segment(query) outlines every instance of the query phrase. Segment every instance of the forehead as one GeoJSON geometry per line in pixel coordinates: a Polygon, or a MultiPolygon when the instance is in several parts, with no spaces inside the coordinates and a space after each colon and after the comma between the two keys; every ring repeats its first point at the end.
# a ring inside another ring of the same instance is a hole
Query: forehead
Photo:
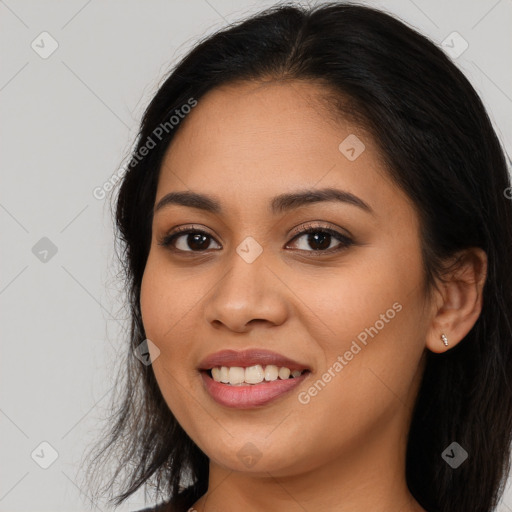
{"type": "Polygon", "coordinates": [[[322,90],[317,86],[307,82],[286,82],[254,83],[243,82],[225,86],[212,90],[199,100],[198,104],[182,123],[172,143],[174,147],[169,156],[171,160],[174,158],[199,160],[203,158],[228,160],[234,158],[239,161],[250,161],[255,164],[259,160],[264,159],[290,158],[298,151],[303,155],[315,158],[315,148],[322,144],[329,126],[335,137],[339,137],[340,126],[331,121],[321,95],[322,90]],[[193,154],[184,155],[188,148],[193,148],[193,154]]]}
{"type": "Polygon", "coordinates": [[[217,196],[232,207],[232,214],[259,202],[268,210],[268,201],[270,197],[304,188],[337,186],[364,198],[367,203],[389,203],[390,197],[399,193],[389,179],[384,169],[377,146],[365,131],[341,119],[334,123],[332,113],[327,113],[328,106],[322,98],[323,91],[316,84],[305,82],[273,82],[264,84],[240,83],[214,89],[204,96],[181,124],[163,160],[157,192],[156,202],[172,190],[191,190],[217,196]],[[340,149],[347,139],[362,143],[356,150],[364,148],[357,158],[352,160],[340,149]]]}

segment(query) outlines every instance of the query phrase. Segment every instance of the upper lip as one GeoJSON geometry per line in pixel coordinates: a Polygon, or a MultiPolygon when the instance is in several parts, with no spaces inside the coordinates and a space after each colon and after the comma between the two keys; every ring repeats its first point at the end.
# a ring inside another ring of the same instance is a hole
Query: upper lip
{"type": "Polygon", "coordinates": [[[215,367],[227,366],[228,367],[245,367],[259,365],[263,366],[268,365],[275,365],[279,367],[286,367],[292,370],[310,370],[308,365],[298,362],[282,355],[274,352],[262,349],[247,349],[242,351],[228,350],[223,350],[209,355],[202,360],[199,364],[199,370],[209,370],[215,367]]]}

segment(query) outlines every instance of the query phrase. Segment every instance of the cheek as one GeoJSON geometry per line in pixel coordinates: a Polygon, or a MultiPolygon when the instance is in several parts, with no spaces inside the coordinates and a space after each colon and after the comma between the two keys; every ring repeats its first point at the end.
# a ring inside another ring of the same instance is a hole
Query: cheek
{"type": "Polygon", "coordinates": [[[140,300],[142,319],[146,337],[152,341],[159,349],[159,356],[153,360],[152,367],[156,380],[168,407],[180,421],[187,409],[183,383],[187,377],[184,373],[186,368],[185,357],[188,352],[186,342],[187,337],[183,335],[184,321],[186,310],[183,299],[183,289],[178,292],[175,281],[169,277],[169,273],[150,253],[141,284],[140,300]]]}
{"type": "Polygon", "coordinates": [[[183,372],[190,366],[191,346],[191,341],[197,338],[197,320],[194,316],[197,312],[204,294],[204,287],[197,285],[189,274],[181,269],[172,269],[165,257],[150,252],[141,284],[140,300],[142,320],[146,336],[160,349],[160,355],[154,363],[155,375],[165,377],[163,373],[168,372],[175,376],[179,375],[183,377],[183,372]]]}
{"type": "Polygon", "coordinates": [[[309,317],[311,321],[311,334],[314,339],[326,341],[320,343],[330,352],[348,350],[350,346],[350,341],[361,334],[360,339],[364,343],[366,330],[377,324],[377,331],[389,330],[389,326],[397,323],[395,319],[401,314],[396,310],[403,308],[409,289],[413,285],[408,278],[404,279],[381,259],[367,264],[350,266],[350,269],[340,269],[323,279],[317,279],[314,286],[305,286],[307,290],[304,312],[304,318],[309,317]],[[308,308],[314,315],[308,314],[308,308]]]}
{"type": "MultiPolygon", "coordinates": [[[[166,341],[173,339],[180,321],[185,316],[181,306],[182,302],[177,297],[176,285],[162,264],[150,252],[141,284],[140,302],[142,319],[146,336],[156,344],[162,353],[172,350],[173,344],[166,341]]],[[[179,294],[183,295],[181,288],[179,294]]]]}
{"type": "Polygon", "coordinates": [[[332,314],[328,319],[325,315],[313,330],[330,333],[322,337],[316,337],[317,344],[322,347],[323,357],[322,365],[316,377],[298,398],[308,419],[308,428],[316,432],[323,432],[325,446],[336,447],[355,440],[359,436],[370,435],[370,430],[398,414],[408,401],[407,397],[415,378],[418,363],[423,350],[420,321],[415,312],[420,310],[420,297],[407,296],[404,288],[388,280],[374,281],[366,286],[358,276],[353,275],[358,285],[348,287],[331,298],[332,314]],[[325,425],[337,425],[336,429],[325,429],[325,425]],[[388,287],[387,291],[380,286],[385,283],[388,287]],[[330,330],[325,329],[324,323],[328,325],[330,330]]]}
{"type": "Polygon", "coordinates": [[[414,375],[418,360],[423,352],[426,327],[422,314],[425,299],[422,295],[423,276],[420,251],[413,239],[407,248],[393,244],[371,251],[372,256],[359,263],[340,268],[321,284],[318,280],[315,286],[309,287],[306,304],[316,315],[306,314],[311,319],[308,329],[311,337],[322,348],[325,368],[327,370],[335,365],[338,371],[332,370],[337,375],[344,375],[336,380],[339,385],[366,395],[366,399],[373,401],[373,397],[387,392],[380,378],[398,391],[405,390],[414,375]],[[343,358],[340,369],[339,355],[343,358]]]}
{"type": "Polygon", "coordinates": [[[146,335],[150,340],[156,340],[161,329],[162,316],[161,313],[162,306],[161,289],[162,284],[160,280],[156,279],[158,273],[150,255],[147,262],[141,284],[140,303],[142,319],[146,335]]]}

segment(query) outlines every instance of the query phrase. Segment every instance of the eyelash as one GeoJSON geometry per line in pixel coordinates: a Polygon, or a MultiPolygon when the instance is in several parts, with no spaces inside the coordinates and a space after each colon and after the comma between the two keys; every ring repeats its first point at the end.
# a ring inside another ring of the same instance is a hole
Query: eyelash
{"type": "MultiPolygon", "coordinates": [[[[323,255],[336,253],[346,249],[355,243],[352,239],[332,229],[321,226],[316,226],[309,224],[305,229],[295,233],[291,241],[311,233],[327,233],[341,243],[337,246],[326,250],[305,250],[299,249],[299,252],[311,253],[323,255]]],[[[177,227],[173,232],[162,237],[158,242],[158,244],[176,252],[185,253],[203,253],[209,249],[198,251],[190,250],[186,251],[173,247],[172,244],[178,237],[190,234],[201,234],[213,239],[212,235],[201,229],[196,229],[189,226],[177,227]]]]}

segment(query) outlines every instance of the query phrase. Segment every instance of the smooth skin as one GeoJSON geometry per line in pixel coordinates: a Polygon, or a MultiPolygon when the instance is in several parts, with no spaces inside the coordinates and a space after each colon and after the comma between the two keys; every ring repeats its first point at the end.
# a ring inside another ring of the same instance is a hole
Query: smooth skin
{"type": "Polygon", "coordinates": [[[189,436],[210,459],[209,491],[193,505],[198,512],[262,511],[411,512],[424,511],[408,491],[405,478],[405,451],[413,404],[419,388],[427,349],[438,353],[453,348],[469,332],[479,316],[487,263],[485,253],[477,248],[466,251],[463,267],[429,297],[426,292],[420,247],[419,218],[412,202],[389,179],[375,142],[364,130],[340,119],[337,123],[320,99],[321,85],[313,82],[271,81],[255,83],[242,82],[211,90],[185,118],[166,154],[158,183],[155,205],[169,192],[192,191],[213,197],[223,209],[219,214],[170,203],[154,214],[152,243],[142,282],[141,305],[146,336],[161,350],[152,367],[166,403],[189,436]],[[307,364],[313,372],[297,389],[262,407],[240,410],[219,405],[206,392],[198,368],[203,357],[222,349],[266,348],[307,364]],[[274,196],[309,189],[334,188],[350,192],[371,206],[371,212],[347,202],[331,201],[316,202],[275,214],[268,207],[274,196]],[[300,402],[297,395],[308,390],[351,346],[361,332],[374,325],[396,302],[403,307],[306,405],[300,402]],[[349,134],[357,135],[366,149],[352,162],[338,148],[349,134]],[[235,250],[250,235],[264,250],[252,263],[247,263],[235,250]],[[179,225],[208,232],[204,240],[183,233],[167,247],[158,244],[179,225]],[[249,442],[255,446],[260,459],[249,468],[241,457],[249,442]],[[327,227],[354,241],[348,247],[324,232],[327,227]],[[317,238],[297,233],[312,225],[319,228],[317,238]],[[448,336],[449,348],[444,347],[440,334],[448,336]]]}

